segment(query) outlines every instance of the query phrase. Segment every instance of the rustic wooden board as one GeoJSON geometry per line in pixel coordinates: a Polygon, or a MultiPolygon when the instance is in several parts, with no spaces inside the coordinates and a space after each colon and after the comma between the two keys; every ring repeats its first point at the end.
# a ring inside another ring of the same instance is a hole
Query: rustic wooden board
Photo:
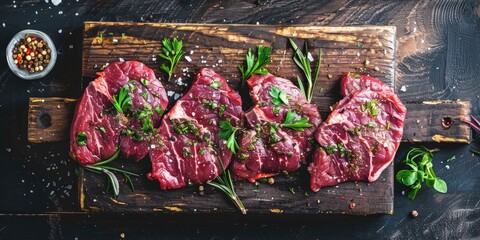
{"type": "MultiPolygon", "coordinates": [[[[139,60],[156,70],[167,90],[181,94],[187,89],[196,71],[201,67],[210,67],[227,78],[234,89],[239,86],[237,65],[242,64],[247,49],[260,44],[273,46],[272,60],[268,69],[274,74],[291,79],[300,74],[291,60],[292,53],[287,44],[286,37],[294,37],[300,45],[300,39],[308,39],[309,49],[323,48],[322,68],[314,100],[325,117],[329,113],[329,106],[339,99],[338,90],[338,80],[343,72],[352,71],[366,72],[376,76],[393,87],[395,68],[395,28],[374,26],[364,27],[297,27],[233,25],[156,24],[118,23],[106,23],[86,22],[84,32],[82,74],[86,83],[92,80],[105,64],[122,58],[126,60],[139,60]],[[192,62],[182,59],[173,79],[182,78],[186,85],[180,87],[175,81],[165,82],[163,73],[157,71],[160,63],[156,61],[156,54],[161,50],[160,39],[174,36],[184,40],[185,49],[192,62]]],[[[274,185],[262,184],[258,186],[242,182],[237,183],[238,191],[250,213],[343,213],[364,215],[378,213],[391,214],[393,210],[393,166],[391,165],[382,174],[379,180],[373,183],[344,183],[335,187],[322,189],[317,193],[308,192],[308,175],[303,167],[290,177],[276,176],[274,185]],[[353,201],[356,205],[352,210],[349,206],[353,201]]],[[[104,192],[105,178],[82,170],[79,183],[81,209],[88,210],[134,212],[230,212],[236,211],[222,195],[208,187],[202,193],[195,187],[169,191],[160,191],[156,182],[149,182],[143,175],[150,171],[148,160],[140,164],[121,162],[117,163],[128,169],[143,174],[134,180],[137,188],[134,193],[130,192],[125,184],[122,184],[122,195],[116,200],[104,192]]],[[[239,91],[245,96],[246,92],[239,91]]]]}

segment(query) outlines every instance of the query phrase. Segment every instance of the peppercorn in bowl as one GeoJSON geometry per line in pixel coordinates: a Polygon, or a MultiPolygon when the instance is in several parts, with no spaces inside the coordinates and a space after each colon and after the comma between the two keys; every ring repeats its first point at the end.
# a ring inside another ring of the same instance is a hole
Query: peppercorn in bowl
{"type": "Polygon", "coordinates": [[[55,45],[48,35],[40,31],[27,29],[19,32],[12,39],[8,45],[6,51],[7,62],[11,70],[19,77],[28,80],[38,79],[43,77],[49,73],[52,69],[54,67],[57,56],[55,45]]]}

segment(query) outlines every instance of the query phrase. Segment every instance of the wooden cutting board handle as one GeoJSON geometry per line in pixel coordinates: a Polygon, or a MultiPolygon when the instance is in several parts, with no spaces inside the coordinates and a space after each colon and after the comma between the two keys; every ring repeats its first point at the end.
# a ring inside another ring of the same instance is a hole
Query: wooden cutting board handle
{"type": "Polygon", "coordinates": [[[77,101],[76,99],[55,97],[45,98],[40,98],[32,97],[29,101],[28,124],[28,141],[34,143],[49,142],[53,142],[67,140],[69,139],[69,134],[70,124],[73,117],[74,109],[77,101]]]}

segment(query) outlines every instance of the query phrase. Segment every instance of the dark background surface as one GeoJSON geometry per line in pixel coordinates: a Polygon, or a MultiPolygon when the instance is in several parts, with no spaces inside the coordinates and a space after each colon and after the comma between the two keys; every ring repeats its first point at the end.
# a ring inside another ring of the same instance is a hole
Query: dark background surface
{"type": "MultiPolygon", "coordinates": [[[[381,238],[400,239],[480,239],[480,159],[468,151],[479,147],[477,141],[469,145],[426,144],[427,147],[441,149],[434,157],[434,167],[438,175],[448,183],[448,194],[440,194],[431,189],[422,188],[414,201],[407,200],[405,187],[395,184],[395,207],[393,215],[360,217],[329,215],[300,216],[292,215],[241,216],[237,215],[138,215],[109,215],[79,212],[76,197],[76,164],[67,158],[68,143],[42,144],[29,144],[26,139],[28,98],[41,96],[78,97],[81,91],[81,45],[83,21],[185,22],[200,23],[230,23],[291,25],[300,24],[345,26],[350,25],[395,25],[397,29],[397,75],[396,90],[402,100],[411,101],[442,99],[463,99],[472,101],[472,114],[479,117],[480,73],[480,2],[451,0],[429,1],[266,1],[160,1],[64,0],[56,6],[56,1],[24,1],[0,0],[0,56],[5,56],[5,48],[13,35],[26,28],[38,29],[50,35],[60,53],[54,70],[42,80],[27,81],[17,78],[8,68],[4,57],[0,58],[0,239],[90,239],[94,238],[161,239],[179,238],[190,239],[202,238],[211,239],[371,239],[381,238]],[[420,213],[416,219],[408,216],[414,208],[420,213]],[[446,162],[452,155],[457,157],[453,162],[446,162]]],[[[395,171],[402,168],[400,161],[411,146],[419,146],[403,143],[395,160],[395,171]]]]}

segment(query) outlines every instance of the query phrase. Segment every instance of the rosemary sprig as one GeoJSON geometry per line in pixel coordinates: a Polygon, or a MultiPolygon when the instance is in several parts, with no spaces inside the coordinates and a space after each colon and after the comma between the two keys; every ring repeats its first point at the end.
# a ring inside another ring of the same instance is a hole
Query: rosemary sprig
{"type": "Polygon", "coordinates": [[[221,168],[222,172],[216,179],[217,182],[211,181],[206,183],[220,190],[226,194],[228,198],[232,200],[237,207],[241,212],[242,214],[246,214],[247,210],[244,206],[241,200],[235,191],[235,187],[229,170],[225,170],[224,166],[220,158],[218,158],[218,161],[221,168]]]}
{"type": "Polygon", "coordinates": [[[132,100],[131,96],[129,96],[128,91],[128,84],[120,89],[118,94],[113,96],[113,105],[117,112],[122,113],[129,108],[133,107],[132,106],[131,100],[132,100]]]}
{"type": "Polygon", "coordinates": [[[288,38],[290,43],[292,47],[295,52],[293,59],[296,65],[301,69],[305,76],[307,83],[307,87],[305,87],[303,82],[299,76],[297,76],[297,79],[299,87],[308,102],[310,103],[313,97],[313,92],[315,88],[319,73],[320,69],[320,65],[322,56],[322,49],[319,49],[318,57],[318,62],[316,70],[312,77],[312,71],[310,63],[310,59],[312,58],[310,52],[308,52],[307,45],[305,41],[305,54],[302,52],[291,38],[288,38]]]}
{"type": "Polygon", "coordinates": [[[313,126],[314,125],[310,124],[306,118],[303,118],[297,121],[295,121],[297,118],[297,114],[292,110],[288,110],[285,117],[283,124],[281,124],[282,127],[289,128],[298,131],[304,131],[304,128],[309,128],[313,126]]]}
{"type": "Polygon", "coordinates": [[[160,57],[170,62],[168,67],[166,64],[163,64],[159,67],[169,75],[168,80],[170,80],[173,74],[174,69],[181,58],[185,53],[182,49],[183,47],[183,42],[182,40],[178,41],[175,37],[172,42],[170,39],[166,38],[165,37],[162,41],[162,46],[163,44],[162,50],[163,52],[159,54],[160,57]]]}
{"type": "Polygon", "coordinates": [[[239,146],[235,138],[235,134],[236,132],[239,128],[232,126],[230,122],[230,119],[226,119],[228,120],[220,121],[220,130],[219,135],[220,139],[222,139],[227,140],[226,144],[227,148],[231,150],[234,154],[236,154],[236,150],[240,147],[239,146]]]}
{"type": "Polygon", "coordinates": [[[268,74],[268,71],[265,69],[263,67],[270,62],[270,55],[272,48],[270,47],[264,47],[260,44],[257,48],[257,61],[255,61],[255,57],[252,52],[252,48],[249,48],[246,57],[246,67],[241,65],[238,66],[240,72],[241,72],[242,76],[241,81],[242,79],[242,84],[251,76],[254,74],[259,74],[263,75],[268,74]]]}
{"type": "Polygon", "coordinates": [[[134,186],[130,176],[139,176],[138,174],[134,173],[124,170],[109,166],[107,165],[119,157],[120,150],[117,150],[113,156],[106,160],[90,165],[84,165],[85,168],[90,171],[101,174],[105,174],[108,178],[109,182],[109,186],[112,186],[113,192],[115,199],[119,195],[120,187],[119,182],[114,172],[123,174],[125,178],[125,182],[130,185],[130,187],[134,192],[134,186]]]}

